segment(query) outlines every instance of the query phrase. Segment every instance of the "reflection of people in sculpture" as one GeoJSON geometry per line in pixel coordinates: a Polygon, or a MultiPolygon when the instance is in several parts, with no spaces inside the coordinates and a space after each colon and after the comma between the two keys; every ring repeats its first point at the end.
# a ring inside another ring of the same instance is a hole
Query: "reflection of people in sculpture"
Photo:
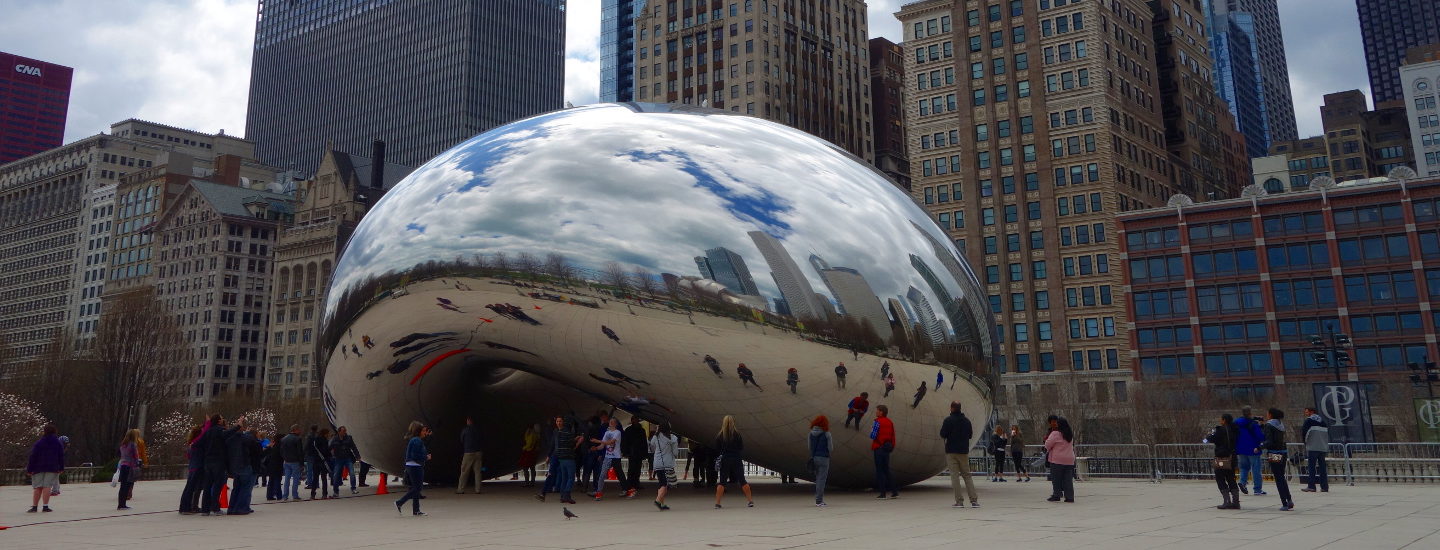
{"type": "Polygon", "coordinates": [[[927,392],[926,382],[922,381],[914,396],[914,401],[912,404],[912,408],[916,408],[927,392]]]}
{"type": "Polygon", "coordinates": [[[589,376],[594,379],[601,382],[619,387],[623,389],[625,387],[622,381],[600,377],[592,373],[588,373],[589,376]]]}
{"type": "Polygon", "coordinates": [[[537,354],[518,348],[511,346],[489,341],[484,341],[483,344],[490,348],[513,351],[539,357],[537,354]]]}
{"type": "Polygon", "coordinates": [[[943,383],[943,370],[937,370],[936,381],[936,387],[937,391],[943,383]]]}
{"type": "Polygon", "coordinates": [[[740,363],[737,368],[737,374],[742,381],[742,387],[753,384],[763,392],[763,388],[754,380],[753,373],[744,363],[740,363]]]}
{"type": "Polygon", "coordinates": [[[456,338],[450,337],[438,338],[440,339],[421,342],[415,344],[398,350],[393,352],[392,356],[397,357],[406,354],[418,351],[439,342],[454,341],[456,338]]]}
{"type": "Polygon", "coordinates": [[[788,369],[786,381],[787,385],[791,388],[792,395],[797,393],[798,377],[798,373],[797,369],[792,367],[788,369]]]}
{"type": "Polygon", "coordinates": [[[437,303],[436,305],[444,309],[456,312],[463,312],[457,307],[448,303],[448,301],[444,303],[437,303]]]}
{"type": "Polygon", "coordinates": [[[348,359],[348,353],[346,349],[343,344],[339,346],[339,348],[342,354],[342,358],[349,360],[348,359]]]}
{"type": "Polygon", "coordinates": [[[373,348],[375,345],[374,341],[367,335],[362,335],[362,344],[368,349],[373,348]]]}
{"type": "Polygon", "coordinates": [[[885,394],[881,397],[888,397],[889,393],[895,389],[896,382],[893,373],[891,373],[886,376],[885,381],[885,394]]]}
{"type": "Polygon", "coordinates": [[[351,348],[351,352],[354,354],[358,357],[363,357],[363,354],[360,353],[357,346],[355,346],[352,342],[351,348]]]}
{"type": "Polygon", "coordinates": [[[842,389],[846,387],[846,375],[848,374],[848,370],[843,362],[840,362],[834,369],[837,381],[837,388],[842,389]]]}
{"type": "Polygon", "coordinates": [[[608,374],[615,377],[615,378],[632,384],[638,389],[641,384],[650,385],[650,383],[646,381],[632,378],[621,372],[608,368],[602,369],[608,374]]]}
{"type": "Polygon", "coordinates": [[[707,353],[703,360],[705,364],[711,368],[718,378],[723,378],[722,370],[717,360],[707,353]]]}
{"type": "Polygon", "coordinates": [[[884,380],[888,375],[890,370],[890,366],[888,360],[883,362],[882,366],[880,368],[880,379],[884,380]]]}
{"type": "Polygon", "coordinates": [[[860,395],[852,399],[848,405],[847,416],[845,422],[845,427],[849,427],[852,420],[854,421],[856,431],[860,428],[863,417],[867,412],[869,407],[868,396],[868,392],[862,392],[860,395]]]}
{"type": "Polygon", "coordinates": [[[601,329],[604,334],[610,339],[616,343],[621,344],[620,340],[616,334],[613,330],[606,326],[602,325],[601,329]]]}
{"type": "Polygon", "coordinates": [[[389,344],[390,347],[395,348],[405,347],[419,340],[439,337],[456,335],[456,332],[438,332],[436,333],[412,333],[404,337],[389,344]]]}
{"type": "Polygon", "coordinates": [[[673,414],[675,411],[657,402],[640,395],[627,395],[623,400],[616,405],[620,409],[633,414],[640,412],[640,409],[647,405],[653,405],[673,414]]]}

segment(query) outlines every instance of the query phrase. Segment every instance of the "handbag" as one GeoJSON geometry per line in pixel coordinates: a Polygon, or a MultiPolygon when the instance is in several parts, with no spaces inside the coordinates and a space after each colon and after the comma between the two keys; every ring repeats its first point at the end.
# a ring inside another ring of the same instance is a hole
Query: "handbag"
{"type": "Polygon", "coordinates": [[[1267,453],[1266,457],[1269,462],[1274,463],[1283,463],[1286,459],[1286,455],[1282,453],[1267,453]]]}
{"type": "Polygon", "coordinates": [[[120,479],[120,468],[117,466],[116,470],[112,476],[111,482],[111,486],[114,487],[118,486],[120,479]]]}
{"type": "Polygon", "coordinates": [[[1234,468],[1234,456],[1227,456],[1225,457],[1215,457],[1213,461],[1215,469],[1224,470],[1230,470],[1234,468]]]}

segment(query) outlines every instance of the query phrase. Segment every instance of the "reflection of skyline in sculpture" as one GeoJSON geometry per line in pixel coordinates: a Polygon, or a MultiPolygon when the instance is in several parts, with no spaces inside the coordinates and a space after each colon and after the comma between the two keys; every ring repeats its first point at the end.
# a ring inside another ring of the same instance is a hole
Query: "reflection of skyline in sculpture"
{"type": "Polygon", "coordinates": [[[760,292],[742,256],[724,247],[715,247],[705,251],[705,256],[695,256],[695,261],[703,277],[712,279],[720,283],[732,292],[739,295],[759,296],[760,292]]]}
{"type": "MultiPolygon", "coordinates": [[[[965,345],[973,345],[975,350],[990,353],[994,344],[987,327],[983,328],[977,325],[975,319],[987,319],[991,315],[986,306],[975,296],[961,295],[955,306],[955,312],[950,311],[951,305],[946,303],[946,311],[952,321],[955,334],[955,341],[965,345]],[[970,310],[970,315],[963,315],[962,310],[970,310]]],[[[912,220],[911,225],[929,244],[936,258],[955,281],[973,281],[978,285],[978,279],[970,268],[957,260],[954,255],[944,249],[943,245],[912,220]]],[[[916,262],[916,258],[912,256],[912,263],[916,262]]],[[[932,280],[927,278],[927,284],[932,280]]]]}
{"type": "MultiPolygon", "coordinates": [[[[881,303],[866,279],[855,269],[837,266],[817,270],[833,295],[838,308],[842,308],[842,315],[867,320],[876,333],[883,341],[888,342],[891,338],[890,322],[881,303]]],[[[811,254],[811,265],[828,265],[819,256],[811,254]]]]}
{"type": "Polygon", "coordinates": [[[920,290],[912,286],[907,290],[907,297],[918,317],[918,321],[933,344],[945,343],[945,331],[928,300],[920,290]]]}
{"type": "MultiPolygon", "coordinates": [[[[951,327],[957,329],[965,323],[962,319],[964,309],[959,301],[953,298],[933,271],[918,255],[910,254],[909,256],[912,266],[922,277],[940,302],[945,319],[949,322],[951,327]]],[[[937,344],[948,340],[936,340],[937,344]]]]}
{"type": "Polygon", "coordinates": [[[816,298],[816,294],[797,264],[778,239],[762,231],[751,231],[747,233],[752,239],[766,261],[771,271],[772,278],[794,317],[824,319],[828,317],[824,308],[816,298]]]}

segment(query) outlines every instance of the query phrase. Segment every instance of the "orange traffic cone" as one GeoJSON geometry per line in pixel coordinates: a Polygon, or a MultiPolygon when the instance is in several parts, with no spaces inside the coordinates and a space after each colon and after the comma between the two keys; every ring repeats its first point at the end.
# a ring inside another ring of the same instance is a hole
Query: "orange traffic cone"
{"type": "Polygon", "coordinates": [[[350,471],[348,467],[347,467],[342,470],[342,474],[341,478],[342,480],[347,479],[350,477],[350,471]]]}
{"type": "Polygon", "coordinates": [[[607,473],[607,480],[612,481],[618,480],[617,479],[615,475],[614,470],[614,469],[610,469],[607,473]]]}
{"type": "Polygon", "coordinates": [[[228,486],[222,483],[222,488],[219,497],[219,507],[229,509],[228,496],[228,486]]]}
{"type": "Polygon", "coordinates": [[[389,476],[383,472],[381,472],[380,480],[376,492],[377,495],[384,495],[388,494],[387,483],[389,476]]]}

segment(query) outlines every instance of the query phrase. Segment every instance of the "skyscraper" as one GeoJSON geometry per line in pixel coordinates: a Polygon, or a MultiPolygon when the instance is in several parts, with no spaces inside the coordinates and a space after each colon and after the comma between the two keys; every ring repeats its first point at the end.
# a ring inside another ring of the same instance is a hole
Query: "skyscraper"
{"type": "Polygon", "coordinates": [[[645,4],[645,0],[603,0],[602,7],[600,50],[601,48],[600,102],[625,102],[634,100],[634,17],[645,4]]]}
{"type": "Polygon", "coordinates": [[[1254,28],[1253,39],[1263,95],[1269,141],[1297,139],[1298,136],[1282,31],[1279,19],[1277,0],[1208,0],[1214,3],[1226,2],[1231,13],[1242,13],[1248,16],[1254,28]]]}
{"type": "Polygon", "coordinates": [[[759,291],[743,258],[738,254],[724,247],[718,247],[706,250],[706,255],[702,257],[697,256],[695,260],[702,276],[717,281],[735,294],[744,295],[759,296],[759,291]]]}
{"type": "Polygon", "coordinates": [[[904,48],[882,37],[875,37],[869,41],[873,134],[875,150],[875,165],[905,191],[910,192],[910,166],[904,120],[905,95],[904,48]]]}
{"type": "Polygon", "coordinates": [[[833,267],[819,272],[834,296],[836,304],[842,308],[845,316],[867,321],[881,339],[888,343],[892,334],[889,319],[882,304],[867,280],[857,270],[847,267],[833,267]]]}
{"type": "Polygon", "coordinates": [[[67,67],[6,53],[0,51],[0,165],[58,147],[63,141],[73,69],[67,67]]]}
{"type": "Polygon", "coordinates": [[[512,120],[562,107],[565,23],[565,0],[311,0],[304,2],[263,0],[259,3],[253,53],[246,137],[258,144],[260,158],[271,164],[313,174],[328,143],[335,150],[366,151],[374,140],[386,141],[388,161],[416,167],[465,139],[512,120]]]}
{"type": "Polygon", "coordinates": [[[1259,54],[1254,18],[1251,14],[1231,10],[1224,0],[1209,0],[1206,16],[1214,75],[1215,90],[1226,103],[1239,132],[1245,136],[1248,157],[1259,157],[1267,154],[1270,141],[1267,123],[1267,108],[1258,58],[1259,54]]]}
{"type": "Polygon", "coordinates": [[[908,288],[906,297],[914,310],[921,326],[934,346],[946,341],[944,327],[936,316],[924,293],[912,286],[908,288]]]}
{"type": "Polygon", "coordinates": [[[1404,85],[1405,104],[1408,114],[1407,121],[1410,126],[1411,144],[1417,174],[1431,176],[1440,175],[1440,106],[1437,102],[1437,96],[1440,92],[1440,42],[1429,46],[1412,48],[1407,54],[1406,63],[1401,69],[1401,80],[1404,85]]]}
{"type": "Polygon", "coordinates": [[[770,235],[760,231],[752,231],[747,233],[752,239],[768,264],[773,279],[793,316],[800,318],[813,318],[824,319],[828,316],[825,310],[805,275],[780,241],[770,235]]]}
{"type": "Polygon", "coordinates": [[[1408,49],[1415,46],[1440,42],[1440,4],[1432,0],[1356,0],[1373,101],[1377,107],[1384,102],[1403,98],[1403,90],[1399,76],[1399,69],[1408,49]]]}
{"type": "Polygon", "coordinates": [[[770,0],[698,0],[683,2],[648,2],[635,18],[635,101],[704,105],[757,116],[809,132],[869,161],[876,158],[871,129],[870,67],[865,2],[858,0],[793,3],[770,0]]]}

